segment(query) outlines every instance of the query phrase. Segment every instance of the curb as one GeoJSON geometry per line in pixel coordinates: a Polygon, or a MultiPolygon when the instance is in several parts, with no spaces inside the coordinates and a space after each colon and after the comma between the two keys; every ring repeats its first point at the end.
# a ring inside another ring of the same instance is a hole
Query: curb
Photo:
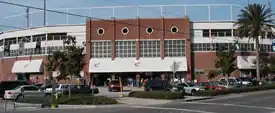
{"type": "Polygon", "coordinates": [[[192,101],[196,101],[203,100],[212,99],[214,97],[199,97],[201,98],[188,99],[188,98],[183,101],[189,102],[192,101]]]}
{"type": "MultiPolygon", "coordinates": [[[[130,105],[122,104],[114,104],[112,105],[58,105],[58,108],[49,108],[52,109],[70,109],[85,108],[105,108],[120,107],[125,107],[130,105]]],[[[38,108],[42,108],[42,104],[37,104],[21,103],[15,103],[16,108],[24,108],[31,107],[38,108]]]]}
{"type": "Polygon", "coordinates": [[[34,107],[41,108],[42,106],[42,104],[36,104],[22,103],[17,103],[16,101],[15,106],[16,108],[21,107],[34,107]]]}

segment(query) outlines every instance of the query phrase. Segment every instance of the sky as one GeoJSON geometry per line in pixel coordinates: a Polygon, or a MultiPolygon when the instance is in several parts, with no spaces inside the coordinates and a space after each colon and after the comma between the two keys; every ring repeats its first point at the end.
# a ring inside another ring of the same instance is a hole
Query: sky
{"type": "MultiPolygon", "coordinates": [[[[233,21],[236,18],[241,8],[249,3],[254,3],[267,4],[269,0],[47,0],[47,9],[52,9],[60,11],[65,12],[87,16],[91,16],[97,18],[101,18],[106,19],[115,16],[115,18],[135,18],[138,16],[141,18],[157,18],[162,16],[167,17],[185,17],[185,11],[192,21],[209,21],[209,19],[212,21],[231,20],[231,13],[233,21]],[[143,6],[145,5],[162,5],[165,7],[162,8],[163,13],[161,16],[161,10],[160,6],[156,7],[140,7],[137,14],[137,10],[136,6],[143,6]],[[114,12],[115,12],[113,16],[113,8],[91,8],[92,7],[103,7],[106,6],[131,6],[133,7],[115,8],[114,12]],[[208,4],[213,4],[210,7],[210,19],[209,17],[208,4]],[[230,4],[236,4],[232,6],[232,14],[230,11],[230,4]],[[177,6],[164,6],[164,5],[179,5],[177,6]],[[186,10],[183,5],[187,5],[186,10]]],[[[25,15],[21,15],[26,12],[26,8],[4,4],[0,2],[0,30],[4,31],[7,30],[14,29],[14,27],[22,28],[26,28],[27,24],[27,20],[25,15]]],[[[84,24],[86,19],[82,17],[70,16],[49,12],[47,12],[47,25],[64,24],[84,24]]],[[[31,14],[29,19],[31,27],[35,26],[39,26],[43,25],[43,12],[34,9],[30,9],[31,14]]],[[[9,2],[31,6],[43,8],[43,0],[0,0],[0,1],[4,1],[9,2]]],[[[275,4],[275,0],[272,4],[272,8],[275,4]]]]}

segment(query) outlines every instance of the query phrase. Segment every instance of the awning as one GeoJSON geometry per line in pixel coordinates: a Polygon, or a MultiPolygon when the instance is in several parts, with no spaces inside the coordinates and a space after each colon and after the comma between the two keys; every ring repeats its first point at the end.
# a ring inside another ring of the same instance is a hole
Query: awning
{"type": "Polygon", "coordinates": [[[237,56],[237,67],[240,69],[255,69],[256,57],[257,56],[237,56]]]}
{"type": "Polygon", "coordinates": [[[34,60],[23,60],[15,61],[15,62],[12,68],[12,73],[34,73],[43,72],[42,63],[43,59],[38,59],[34,60]]]}
{"type": "Polygon", "coordinates": [[[111,58],[105,59],[92,59],[90,60],[89,71],[91,73],[102,73],[121,72],[170,72],[172,71],[171,67],[173,64],[173,62],[177,62],[177,67],[178,67],[177,71],[187,71],[187,61],[185,57],[180,57],[178,58],[166,58],[162,60],[161,58],[140,58],[140,60],[136,60],[135,58],[117,58],[114,60],[109,59],[111,58]]]}

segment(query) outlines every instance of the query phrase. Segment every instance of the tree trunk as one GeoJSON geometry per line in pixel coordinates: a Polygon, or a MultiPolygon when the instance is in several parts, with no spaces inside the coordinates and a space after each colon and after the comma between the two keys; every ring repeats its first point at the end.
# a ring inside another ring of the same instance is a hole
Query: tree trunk
{"type": "Polygon", "coordinates": [[[52,98],[52,102],[50,103],[52,103],[52,107],[55,107],[57,103],[56,102],[55,91],[56,93],[55,89],[56,91],[55,87],[56,89],[56,82],[55,78],[51,78],[52,90],[51,94],[52,98]]]}
{"type": "Polygon", "coordinates": [[[68,89],[69,95],[69,100],[71,97],[71,81],[72,77],[70,75],[69,81],[69,85],[68,89]]]}
{"type": "Polygon", "coordinates": [[[256,39],[256,71],[257,75],[256,73],[257,79],[259,82],[260,80],[260,57],[259,44],[259,40],[258,36],[254,39],[256,39]]]}

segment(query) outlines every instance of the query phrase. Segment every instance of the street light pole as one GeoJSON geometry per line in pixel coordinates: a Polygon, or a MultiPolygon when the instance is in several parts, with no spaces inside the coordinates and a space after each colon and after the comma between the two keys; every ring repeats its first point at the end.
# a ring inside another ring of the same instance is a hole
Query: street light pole
{"type": "Polygon", "coordinates": [[[46,24],[46,0],[44,0],[44,27],[46,24]]]}

